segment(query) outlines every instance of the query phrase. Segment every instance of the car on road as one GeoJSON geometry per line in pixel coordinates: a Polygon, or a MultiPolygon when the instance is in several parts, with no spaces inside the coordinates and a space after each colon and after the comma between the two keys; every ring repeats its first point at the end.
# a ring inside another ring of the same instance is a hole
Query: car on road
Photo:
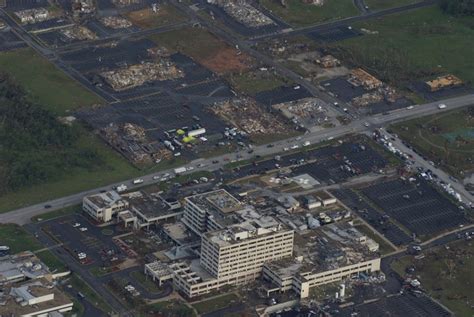
{"type": "Polygon", "coordinates": [[[297,149],[300,147],[296,144],[292,146],[291,145],[291,149],[297,149]]]}
{"type": "Polygon", "coordinates": [[[212,163],[215,164],[219,163],[219,161],[217,160],[213,160],[212,163]]]}
{"type": "Polygon", "coordinates": [[[188,171],[190,171],[194,169],[194,167],[192,166],[190,166],[185,169],[188,171]]]}
{"type": "Polygon", "coordinates": [[[414,106],[412,105],[409,106],[405,109],[409,110],[414,109],[414,106]]]}
{"type": "Polygon", "coordinates": [[[364,126],[367,127],[371,126],[370,125],[368,122],[364,122],[364,126]]]}
{"type": "Polygon", "coordinates": [[[153,175],[153,180],[157,180],[160,179],[160,175],[155,175],[154,177],[153,175]]]}
{"type": "Polygon", "coordinates": [[[81,226],[81,224],[77,222],[72,225],[75,229],[76,228],[81,226]]]}
{"type": "Polygon", "coordinates": [[[141,184],[145,181],[142,179],[137,179],[133,180],[133,182],[134,185],[141,184]]]}
{"type": "Polygon", "coordinates": [[[52,206],[48,204],[43,206],[45,207],[43,208],[48,209],[52,207],[52,206]]]}
{"type": "Polygon", "coordinates": [[[443,109],[447,108],[447,105],[442,103],[438,105],[438,109],[443,109]]]}
{"type": "Polygon", "coordinates": [[[82,227],[78,229],[82,232],[88,231],[88,228],[86,227],[82,227]]]}

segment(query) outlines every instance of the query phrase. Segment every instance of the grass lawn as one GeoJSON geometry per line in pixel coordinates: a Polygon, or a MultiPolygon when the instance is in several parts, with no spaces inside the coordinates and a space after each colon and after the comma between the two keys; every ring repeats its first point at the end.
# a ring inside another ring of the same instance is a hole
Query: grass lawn
{"type": "Polygon", "coordinates": [[[246,94],[253,95],[259,92],[264,91],[271,90],[280,86],[287,84],[284,79],[276,75],[269,71],[264,72],[257,70],[246,72],[241,74],[237,74],[230,76],[229,80],[232,86],[237,90],[246,94]]]}
{"type": "Polygon", "coordinates": [[[43,214],[39,216],[36,216],[31,219],[34,222],[39,222],[48,220],[60,217],[81,211],[82,209],[81,205],[75,205],[73,206],[67,207],[62,209],[56,210],[43,214]]]}
{"type": "Polygon", "coordinates": [[[80,277],[74,273],[73,273],[70,279],[69,278],[69,282],[73,287],[73,288],[82,293],[86,298],[92,304],[99,309],[105,312],[111,312],[113,311],[109,304],[103,300],[103,298],[95,291],[80,277]]]}
{"type": "Polygon", "coordinates": [[[364,3],[368,6],[370,10],[375,11],[387,9],[397,7],[399,7],[411,4],[418,2],[420,2],[420,0],[364,0],[364,3]]]}
{"type": "Polygon", "coordinates": [[[192,317],[196,316],[195,312],[183,302],[179,300],[171,300],[169,301],[156,303],[145,306],[142,310],[143,314],[140,316],[166,316],[187,317],[192,317]]]}
{"type": "Polygon", "coordinates": [[[63,115],[67,112],[82,106],[89,106],[95,104],[99,104],[103,102],[101,98],[83,87],[65,74],[48,61],[35,53],[32,49],[26,48],[0,53],[0,71],[10,74],[18,84],[22,86],[33,99],[50,110],[59,115],[63,115]]]}
{"type": "Polygon", "coordinates": [[[322,6],[318,6],[304,3],[300,0],[286,0],[287,8],[283,7],[278,0],[261,0],[260,2],[268,9],[291,25],[296,26],[305,26],[331,20],[336,20],[351,16],[355,16],[359,14],[358,10],[354,5],[352,0],[329,0],[322,6]]]}
{"type": "Polygon", "coordinates": [[[141,28],[146,29],[151,28],[155,28],[167,25],[183,22],[185,19],[177,10],[174,6],[165,4],[160,6],[158,13],[154,13],[151,8],[128,12],[126,16],[132,23],[141,28]]]}
{"type": "Polygon", "coordinates": [[[474,64],[472,60],[474,53],[474,19],[468,17],[462,18],[457,18],[446,15],[436,6],[432,6],[398,14],[387,16],[382,19],[373,19],[356,23],[355,27],[364,28],[379,34],[370,34],[327,45],[334,55],[342,59],[353,66],[363,67],[381,79],[390,82],[399,87],[405,87],[407,83],[417,80],[425,80],[440,74],[451,73],[466,81],[474,82],[474,64]]]}
{"type": "Polygon", "coordinates": [[[376,234],[368,227],[364,224],[359,224],[361,225],[356,225],[355,228],[372,239],[379,244],[379,251],[381,255],[384,255],[396,250],[393,247],[380,237],[376,234]]]}
{"type": "Polygon", "coordinates": [[[438,164],[443,168],[454,175],[462,177],[474,169],[474,163],[472,159],[474,155],[474,105],[467,108],[415,119],[393,125],[391,128],[403,139],[407,141],[427,157],[438,164]]]}
{"type": "Polygon", "coordinates": [[[161,291],[160,287],[149,277],[145,275],[142,271],[134,271],[130,273],[130,276],[139,282],[144,288],[150,292],[155,293],[157,293],[161,291]]]}
{"type": "Polygon", "coordinates": [[[229,306],[238,301],[240,299],[234,294],[227,294],[222,296],[221,296],[208,300],[197,303],[192,305],[198,312],[200,314],[204,314],[212,312],[229,306]]]}
{"type": "Polygon", "coordinates": [[[36,255],[41,261],[47,265],[51,272],[63,272],[67,270],[67,269],[63,262],[56,257],[52,252],[48,250],[45,250],[40,252],[36,253],[36,255]]]}
{"type": "Polygon", "coordinates": [[[105,164],[99,169],[92,167],[90,169],[78,168],[71,170],[60,179],[43,184],[41,186],[27,187],[15,192],[10,192],[4,195],[0,196],[0,212],[5,212],[55,198],[65,196],[122,180],[132,178],[142,173],[131,165],[117,153],[110,148],[106,147],[96,136],[89,133],[85,130],[76,146],[86,149],[95,149],[105,164]]]}
{"type": "Polygon", "coordinates": [[[443,246],[432,251],[427,251],[424,259],[416,260],[411,256],[402,257],[399,262],[393,262],[392,267],[399,272],[403,272],[406,266],[413,264],[416,270],[415,273],[419,278],[423,288],[432,296],[453,311],[456,316],[472,316],[472,311],[471,304],[474,300],[474,294],[472,290],[474,287],[474,272],[472,269],[474,266],[474,243],[462,240],[448,244],[449,248],[447,251],[443,246]]]}
{"type": "Polygon", "coordinates": [[[10,253],[13,254],[24,251],[34,251],[40,249],[41,247],[40,243],[29,233],[23,228],[15,224],[0,224],[0,244],[5,245],[10,247],[10,253]]]}

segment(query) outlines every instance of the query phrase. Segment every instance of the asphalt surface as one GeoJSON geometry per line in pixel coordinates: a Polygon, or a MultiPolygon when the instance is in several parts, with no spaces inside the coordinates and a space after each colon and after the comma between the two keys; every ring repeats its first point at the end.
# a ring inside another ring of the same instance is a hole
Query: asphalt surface
{"type": "MultiPolygon", "coordinates": [[[[304,142],[308,141],[313,144],[328,140],[337,138],[350,133],[359,133],[381,127],[391,123],[416,117],[423,116],[450,110],[474,104],[474,94],[426,104],[417,106],[413,109],[401,109],[393,111],[387,114],[381,114],[368,118],[356,120],[349,124],[327,129],[322,131],[305,134],[299,140],[292,138],[273,143],[274,147],[268,147],[264,145],[253,147],[254,152],[250,154],[245,151],[204,159],[195,160],[184,166],[193,168],[184,174],[186,174],[198,171],[215,171],[223,167],[231,160],[236,159],[236,155],[240,154],[242,159],[251,159],[257,155],[264,156],[277,154],[294,145],[301,147],[304,142]],[[444,109],[438,109],[438,103],[443,103],[448,106],[444,109]],[[212,163],[212,161],[218,161],[218,163],[212,163]]],[[[149,185],[157,182],[152,176],[161,176],[166,173],[174,174],[174,169],[170,169],[159,172],[146,175],[139,177],[145,181],[138,185],[132,185],[133,179],[125,180],[121,182],[85,191],[68,196],[52,200],[0,214],[0,223],[16,223],[21,225],[29,222],[32,217],[37,216],[50,211],[81,203],[84,196],[93,194],[105,190],[110,190],[115,186],[122,184],[126,184],[129,189],[137,188],[145,185],[149,185]],[[50,208],[45,208],[45,204],[51,206],[50,208]]]]}

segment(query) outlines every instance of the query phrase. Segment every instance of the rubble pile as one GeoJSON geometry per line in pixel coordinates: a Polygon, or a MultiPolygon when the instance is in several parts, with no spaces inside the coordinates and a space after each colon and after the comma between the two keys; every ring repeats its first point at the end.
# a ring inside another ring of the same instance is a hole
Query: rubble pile
{"type": "Polygon", "coordinates": [[[375,90],[354,98],[352,100],[352,104],[357,107],[364,107],[378,102],[385,101],[389,103],[393,103],[400,98],[400,94],[393,88],[389,86],[383,85],[375,90]]]}
{"type": "Polygon", "coordinates": [[[36,23],[48,20],[54,18],[50,13],[48,9],[44,8],[33,8],[15,12],[16,17],[19,19],[22,24],[29,24],[36,23]]]}
{"type": "Polygon", "coordinates": [[[274,115],[266,111],[253,100],[248,98],[238,98],[216,103],[210,108],[211,112],[228,122],[239,129],[250,135],[261,134],[272,134],[285,133],[289,131],[288,126],[283,123],[274,115]]]}
{"type": "Polygon", "coordinates": [[[256,28],[275,24],[274,21],[258,10],[250,4],[245,0],[208,0],[208,2],[216,5],[223,9],[227,14],[239,22],[243,24],[248,27],[256,28]]]}
{"type": "Polygon", "coordinates": [[[77,40],[81,41],[88,40],[94,40],[98,38],[96,34],[86,27],[78,25],[77,25],[61,30],[61,34],[71,40],[77,40]]]}
{"type": "Polygon", "coordinates": [[[160,81],[176,79],[184,77],[184,73],[171,62],[163,59],[158,62],[143,62],[140,64],[133,65],[117,70],[106,71],[100,74],[113,89],[117,91],[128,89],[142,85],[147,82],[154,81],[160,81]]]}
{"type": "Polygon", "coordinates": [[[135,124],[129,123],[117,124],[113,123],[102,129],[101,132],[102,137],[113,147],[128,158],[135,164],[148,164],[160,161],[164,159],[168,159],[172,157],[172,152],[165,148],[164,146],[157,142],[150,142],[146,136],[146,132],[144,128],[135,124]]]}
{"type": "Polygon", "coordinates": [[[147,53],[149,57],[154,58],[161,57],[159,58],[168,57],[172,54],[171,53],[167,48],[163,47],[155,47],[147,49],[147,53]]]}
{"type": "Polygon", "coordinates": [[[325,112],[325,104],[322,100],[314,98],[306,98],[308,99],[303,99],[286,103],[277,104],[272,107],[279,110],[287,117],[291,118],[296,117],[302,119],[309,118],[315,115],[316,113],[325,112]]]}
{"type": "Polygon", "coordinates": [[[140,0],[112,0],[112,3],[117,6],[122,7],[134,4],[139,4],[140,2],[140,0]]]}
{"type": "Polygon", "coordinates": [[[128,20],[122,17],[112,16],[108,16],[110,17],[105,17],[100,20],[103,25],[110,28],[115,29],[122,29],[131,27],[134,24],[128,20]]]}
{"type": "Polygon", "coordinates": [[[331,68],[336,67],[341,65],[341,62],[336,58],[331,55],[326,55],[320,58],[321,59],[316,60],[316,63],[320,65],[321,67],[326,68],[331,68]]]}

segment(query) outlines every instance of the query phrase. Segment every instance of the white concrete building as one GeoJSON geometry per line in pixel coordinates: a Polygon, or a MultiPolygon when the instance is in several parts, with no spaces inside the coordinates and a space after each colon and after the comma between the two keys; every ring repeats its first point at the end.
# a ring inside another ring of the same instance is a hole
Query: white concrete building
{"type": "Polygon", "coordinates": [[[264,228],[254,223],[248,221],[222,230],[207,233],[202,236],[200,260],[176,263],[170,266],[174,273],[173,280],[175,287],[181,291],[190,298],[211,292],[220,288],[225,285],[234,285],[243,284],[254,280],[261,275],[264,263],[292,256],[294,232],[283,228],[280,224],[270,228],[264,228]]]}
{"type": "Polygon", "coordinates": [[[82,207],[84,211],[94,219],[99,222],[107,222],[111,221],[114,216],[118,213],[128,208],[129,203],[125,200],[115,191],[108,191],[108,192],[91,195],[83,198],[83,203],[82,207]]]}

